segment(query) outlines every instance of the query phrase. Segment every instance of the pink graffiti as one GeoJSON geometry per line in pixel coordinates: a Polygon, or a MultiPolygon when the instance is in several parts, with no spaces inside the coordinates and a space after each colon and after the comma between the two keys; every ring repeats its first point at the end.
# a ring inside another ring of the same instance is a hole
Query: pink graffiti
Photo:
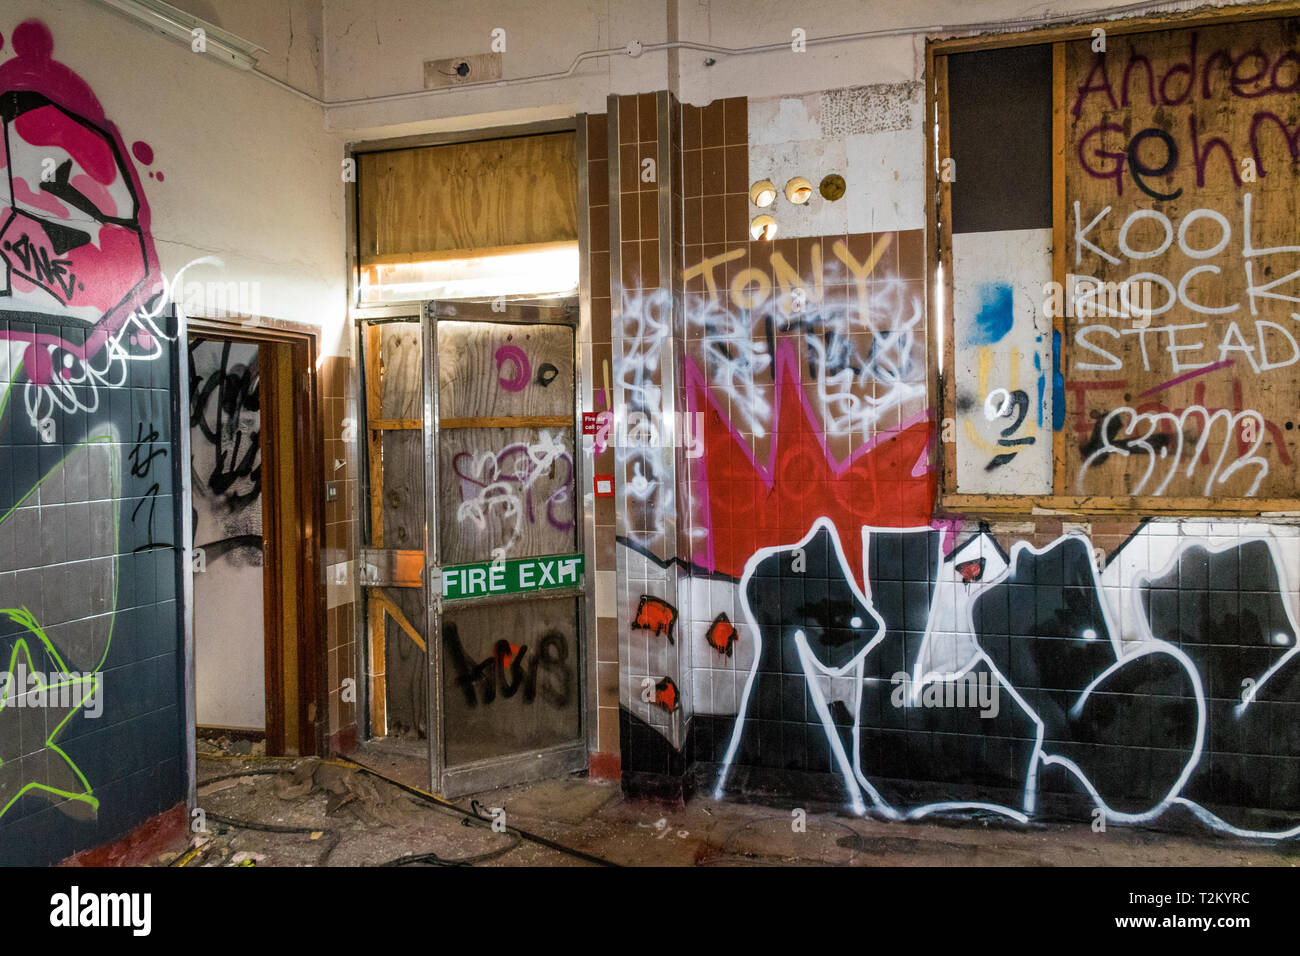
{"type": "MultiPolygon", "coordinates": [[[[460,452],[453,457],[452,468],[458,478],[478,488],[487,488],[493,480],[513,482],[524,492],[524,516],[529,524],[535,524],[538,519],[533,499],[533,484],[540,475],[532,473],[535,466],[527,444],[520,442],[504,447],[496,456],[491,479],[480,480],[487,476],[466,474],[463,469],[472,465],[474,457],[470,452],[460,452]]],[[[574,476],[572,457],[565,452],[555,459],[564,466],[564,473],[559,476],[558,485],[546,498],[544,503],[546,520],[555,530],[564,531],[574,528],[573,508],[568,490],[574,476]],[[557,506],[562,506],[569,502],[568,514],[557,513],[557,506]]]]}
{"type": "Polygon", "coordinates": [[[495,354],[495,358],[501,387],[511,392],[519,392],[527,386],[531,377],[531,364],[526,354],[517,345],[507,344],[499,347],[495,354]],[[514,374],[508,378],[500,374],[507,363],[512,363],[514,367],[514,374]]]}
{"type": "Polygon", "coordinates": [[[51,383],[57,352],[62,375],[69,361],[87,363],[114,339],[137,309],[161,291],[160,284],[149,280],[159,274],[158,259],[150,232],[150,214],[138,175],[115,125],[106,119],[103,108],[88,84],[73,70],[52,58],[53,38],[47,26],[29,19],[12,31],[14,57],[0,66],[0,117],[5,134],[0,143],[0,166],[8,167],[12,191],[0,192],[0,260],[4,266],[0,289],[8,291],[11,305],[85,322],[91,327],[82,344],[48,331],[7,330],[0,337],[29,344],[23,363],[28,379],[38,386],[51,383]]]}

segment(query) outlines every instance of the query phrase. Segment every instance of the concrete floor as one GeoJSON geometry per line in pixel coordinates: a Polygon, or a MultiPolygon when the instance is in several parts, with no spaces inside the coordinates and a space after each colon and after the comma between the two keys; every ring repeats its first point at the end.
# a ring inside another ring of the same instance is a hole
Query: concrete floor
{"type": "MultiPolygon", "coordinates": [[[[842,866],[992,865],[1293,866],[1300,862],[1300,844],[1175,835],[1114,826],[1099,834],[1086,825],[1013,827],[969,821],[894,823],[857,818],[832,808],[808,811],[804,833],[793,831],[791,808],[696,798],[682,808],[622,799],[618,784],[575,776],[502,789],[454,801],[458,807],[504,808],[506,824],[573,849],[625,866],[835,865],[842,866]]],[[[199,807],[206,812],[208,832],[161,855],[158,865],[225,866],[235,865],[328,866],[375,865],[415,854],[434,854],[443,861],[469,860],[484,866],[559,866],[595,864],[509,833],[493,832],[486,821],[474,821],[449,808],[432,805],[386,781],[346,765],[223,753],[199,757],[199,807]],[[252,830],[229,820],[271,827],[252,830]]]]}

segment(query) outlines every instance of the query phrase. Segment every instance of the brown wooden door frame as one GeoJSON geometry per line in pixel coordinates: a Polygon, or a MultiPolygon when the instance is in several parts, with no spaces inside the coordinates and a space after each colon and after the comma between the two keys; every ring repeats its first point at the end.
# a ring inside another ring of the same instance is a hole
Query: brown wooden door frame
{"type": "MultiPolygon", "coordinates": [[[[276,402],[263,399],[261,436],[263,507],[267,754],[284,754],[287,750],[283,654],[285,642],[293,640],[297,662],[296,750],[301,755],[325,754],[328,731],[326,629],[326,616],[321,553],[324,524],[324,454],[321,383],[316,365],[320,354],[320,330],[292,323],[259,318],[253,327],[246,319],[238,321],[194,318],[188,319],[188,336],[274,346],[288,350],[293,468],[297,506],[297,541],[284,541],[280,476],[284,450],[283,443],[272,440],[285,426],[276,402]],[[297,569],[296,598],[296,634],[287,634],[280,577],[288,547],[292,547],[297,569]]],[[[262,395],[273,396],[286,387],[278,361],[262,362],[259,355],[259,376],[268,386],[262,395]]]]}

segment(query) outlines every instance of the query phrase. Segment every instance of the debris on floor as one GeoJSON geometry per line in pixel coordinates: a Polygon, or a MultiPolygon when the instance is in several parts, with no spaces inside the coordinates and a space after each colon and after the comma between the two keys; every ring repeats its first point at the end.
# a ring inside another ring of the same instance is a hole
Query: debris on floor
{"type": "Polygon", "coordinates": [[[619,784],[576,775],[504,788],[453,802],[443,801],[346,759],[264,758],[233,753],[214,740],[211,753],[200,748],[197,827],[190,839],[156,858],[159,866],[562,866],[601,863],[656,866],[1069,865],[1297,865],[1300,848],[1287,843],[1210,839],[1117,826],[1098,834],[1086,825],[1037,825],[1025,828],[970,826],[939,820],[895,822],[856,817],[837,807],[809,807],[793,828],[790,807],[696,797],[681,807],[623,799],[619,784]]]}

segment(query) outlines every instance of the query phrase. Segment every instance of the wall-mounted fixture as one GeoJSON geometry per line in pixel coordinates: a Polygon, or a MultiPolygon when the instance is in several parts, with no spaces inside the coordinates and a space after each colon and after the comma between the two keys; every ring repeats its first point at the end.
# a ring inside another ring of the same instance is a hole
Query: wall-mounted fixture
{"type": "Polygon", "coordinates": [[[784,190],[787,200],[794,204],[806,204],[811,197],[813,188],[809,180],[801,176],[796,176],[788,181],[784,190]]]}
{"type": "Polygon", "coordinates": [[[750,191],[751,202],[756,206],[763,208],[770,206],[776,198],[777,190],[775,184],[768,180],[759,180],[752,184],[750,191]]]}
{"type": "Polygon", "coordinates": [[[753,240],[772,240],[777,232],[777,224],[771,215],[760,215],[753,219],[750,226],[750,235],[753,240]]]}
{"type": "Polygon", "coordinates": [[[202,30],[202,52],[239,69],[250,70],[255,67],[257,60],[256,54],[266,49],[159,0],[93,0],[98,4],[120,13],[148,28],[183,43],[193,49],[199,35],[194,31],[202,30]]]}
{"type": "Polygon", "coordinates": [[[819,193],[825,199],[832,202],[842,198],[846,190],[846,182],[840,174],[829,174],[821,180],[819,187],[819,193]]]}

